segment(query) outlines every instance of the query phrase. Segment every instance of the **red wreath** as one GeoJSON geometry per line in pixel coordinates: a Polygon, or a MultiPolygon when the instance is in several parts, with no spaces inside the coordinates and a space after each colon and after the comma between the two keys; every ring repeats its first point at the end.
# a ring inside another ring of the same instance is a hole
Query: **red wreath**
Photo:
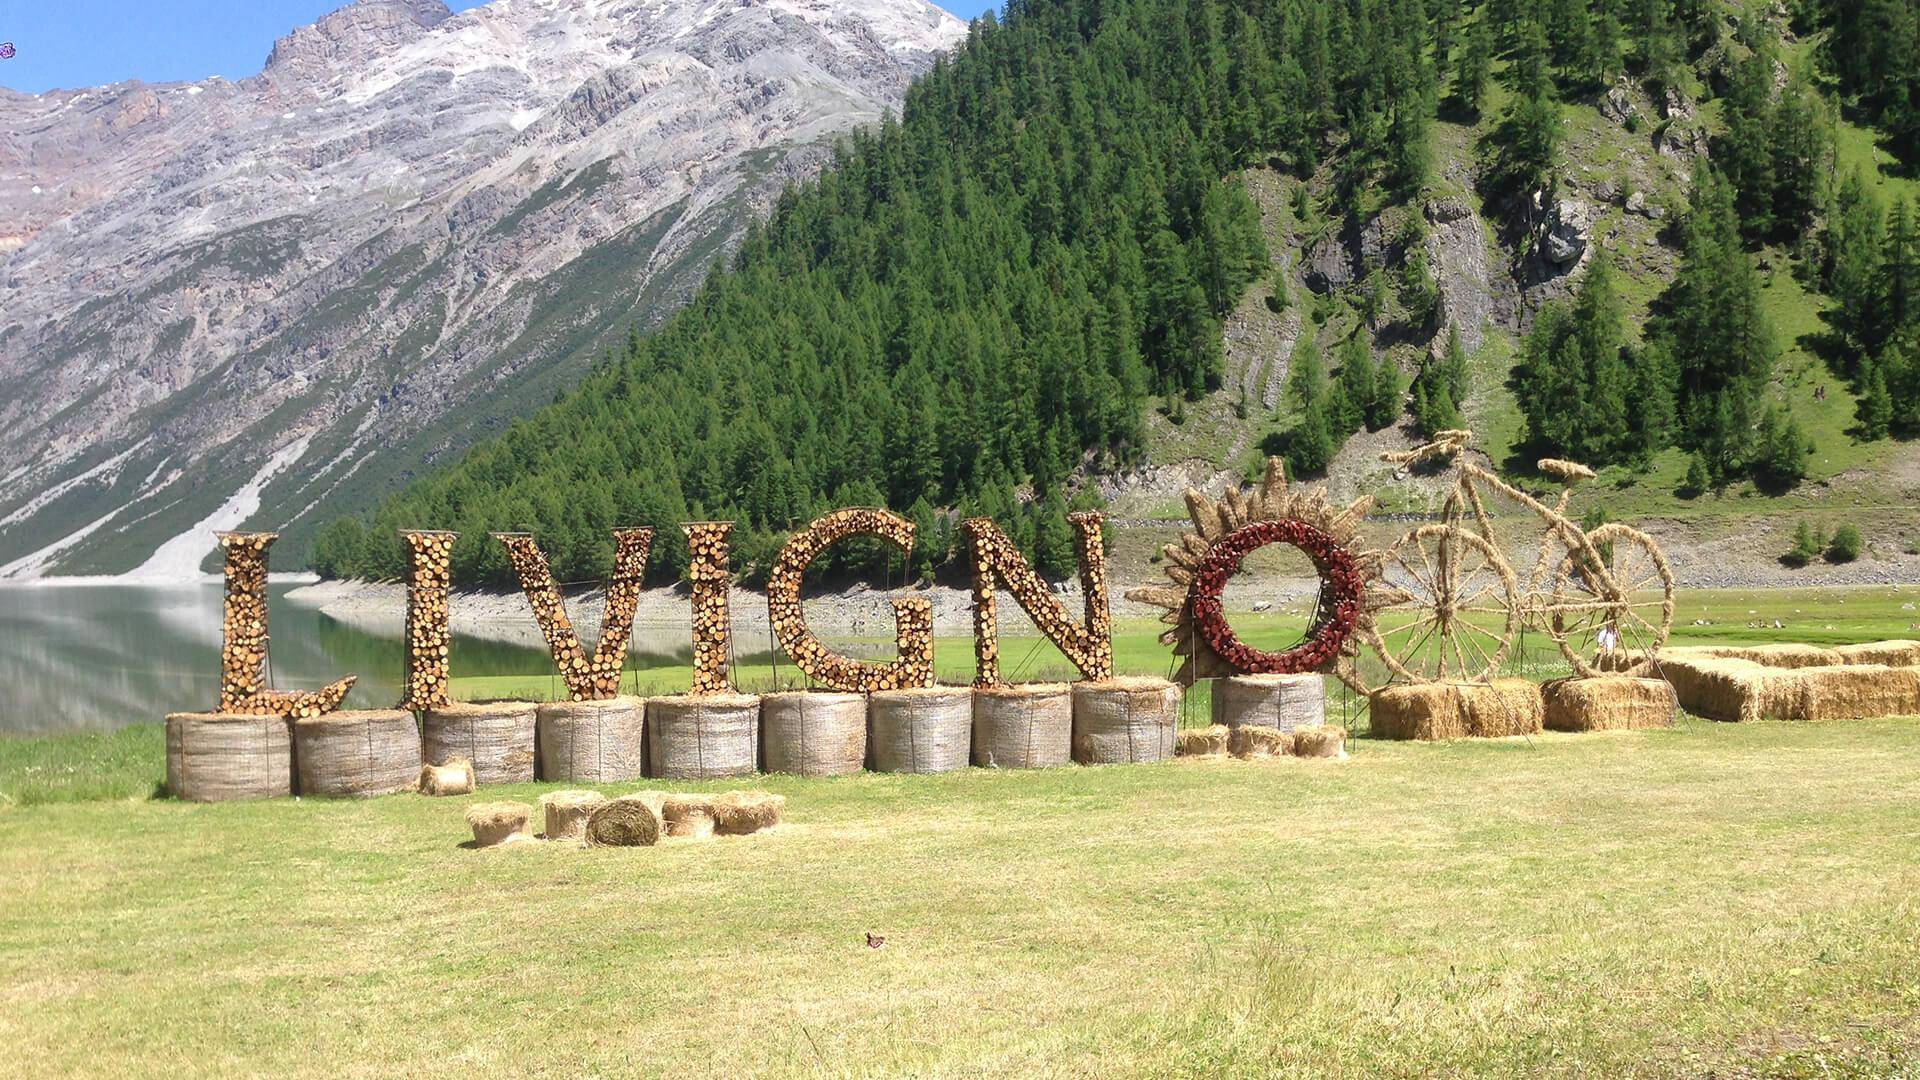
{"type": "Polygon", "coordinates": [[[1195,625],[1211,650],[1241,673],[1290,674],[1318,671],[1333,662],[1356,626],[1364,583],[1354,556],[1323,530],[1298,519],[1251,522],[1212,543],[1192,582],[1191,602],[1195,625]],[[1239,571],[1244,555],[1273,543],[1289,544],[1310,557],[1322,579],[1320,615],[1301,644],[1279,653],[1260,650],[1241,642],[1222,612],[1222,595],[1226,582],[1239,571]]]}

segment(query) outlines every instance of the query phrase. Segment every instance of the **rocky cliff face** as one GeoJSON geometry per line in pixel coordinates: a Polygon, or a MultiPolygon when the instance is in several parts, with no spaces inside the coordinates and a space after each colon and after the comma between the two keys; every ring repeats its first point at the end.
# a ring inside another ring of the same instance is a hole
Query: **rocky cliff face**
{"type": "Polygon", "coordinates": [[[0,577],[115,571],[162,577],[189,573],[210,550],[207,529],[245,525],[303,534],[317,518],[353,510],[566,385],[605,347],[669,310],[785,182],[819,168],[834,136],[896,107],[911,77],[965,35],[965,26],[923,0],[501,0],[455,16],[438,0],[360,0],[282,38],[258,77],[0,96],[0,577]]]}

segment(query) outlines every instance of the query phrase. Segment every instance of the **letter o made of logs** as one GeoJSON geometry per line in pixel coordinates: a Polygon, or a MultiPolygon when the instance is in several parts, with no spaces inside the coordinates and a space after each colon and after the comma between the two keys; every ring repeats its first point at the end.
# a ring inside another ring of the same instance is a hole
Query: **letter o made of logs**
{"type": "Polygon", "coordinates": [[[910,554],[915,528],[905,517],[883,510],[855,508],[835,511],[813,521],[807,528],[791,537],[780,551],[770,571],[767,587],[770,622],[782,650],[813,682],[836,691],[860,693],[934,685],[931,603],[919,598],[893,600],[899,659],[884,664],[858,661],[833,652],[807,628],[800,596],[804,571],[818,555],[840,540],[859,535],[875,536],[910,554]]]}
{"type": "Polygon", "coordinates": [[[1352,554],[1321,529],[1297,519],[1252,522],[1212,542],[1194,577],[1191,594],[1195,626],[1210,648],[1234,669],[1245,674],[1296,674],[1319,670],[1334,661],[1354,629],[1359,614],[1363,584],[1361,572],[1352,554]],[[1227,580],[1237,573],[1246,554],[1274,543],[1294,546],[1312,560],[1322,580],[1320,615],[1301,644],[1280,652],[1263,651],[1241,642],[1222,612],[1222,594],[1227,580]]]}

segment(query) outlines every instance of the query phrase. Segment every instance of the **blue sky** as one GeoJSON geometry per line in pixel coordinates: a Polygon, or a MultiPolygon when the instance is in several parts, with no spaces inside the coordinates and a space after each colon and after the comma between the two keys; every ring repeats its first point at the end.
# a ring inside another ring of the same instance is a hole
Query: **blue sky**
{"type": "MultiPolygon", "coordinates": [[[[0,62],[0,86],[36,94],[49,89],[100,85],[134,77],[153,82],[202,79],[216,74],[236,79],[258,72],[274,40],[287,31],[344,4],[347,0],[32,0],[0,3],[0,40],[14,43],[18,55],[0,62]]],[[[997,4],[948,0],[940,5],[968,19],[997,4]]],[[[479,6],[480,0],[447,0],[456,11],[479,6]]]]}

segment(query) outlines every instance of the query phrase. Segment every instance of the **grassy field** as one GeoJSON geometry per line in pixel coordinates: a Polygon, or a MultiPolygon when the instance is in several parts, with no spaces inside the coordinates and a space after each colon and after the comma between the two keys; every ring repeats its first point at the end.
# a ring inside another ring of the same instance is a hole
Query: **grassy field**
{"type": "MultiPolygon", "coordinates": [[[[1347,762],[1217,763],[760,782],[791,797],[789,824],[770,834],[640,850],[464,849],[463,798],[243,804],[99,801],[0,810],[0,1030],[17,1074],[566,1075],[1432,1075],[1436,1074],[1887,1075],[1920,1069],[1920,909],[1920,724],[1904,721],[1734,727],[1687,721],[1674,731],[1435,745],[1360,742],[1347,762]]],[[[484,793],[529,799],[533,785],[484,793]]]]}
{"type": "MultiPolygon", "coordinates": [[[[1148,766],[752,781],[790,797],[788,824],[769,834],[630,850],[467,849],[463,810],[477,799],[533,799],[556,784],[491,788],[472,798],[187,805],[153,797],[162,769],[157,725],[105,735],[0,740],[0,1034],[20,1075],[230,1074],[819,1075],[1920,1075],[1920,720],[1727,726],[1684,718],[1675,730],[1422,745],[1356,739],[1345,762],[1178,762],[1148,766]]],[[[1912,588],[1685,594],[1679,623],[1685,641],[1862,640],[1915,635],[1912,588]]],[[[1115,641],[1123,670],[1165,672],[1169,657],[1147,627],[1128,625],[1115,641]]],[[[1249,639],[1280,645],[1297,624],[1274,614],[1238,618],[1249,639]]],[[[1045,676],[1057,662],[1008,644],[1008,669],[1045,676]]],[[[963,677],[966,642],[941,642],[944,677],[963,677]]]]}

